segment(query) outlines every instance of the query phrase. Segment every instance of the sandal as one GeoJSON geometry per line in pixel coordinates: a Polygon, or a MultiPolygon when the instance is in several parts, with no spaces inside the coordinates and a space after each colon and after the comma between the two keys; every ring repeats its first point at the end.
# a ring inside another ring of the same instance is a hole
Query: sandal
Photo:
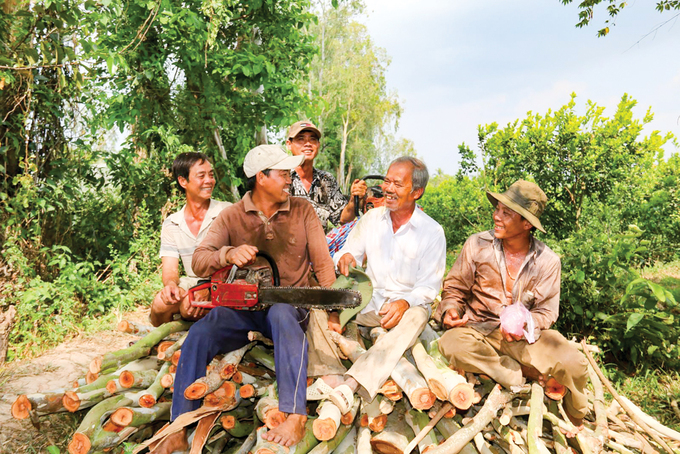
{"type": "Polygon", "coordinates": [[[338,407],[343,415],[347,413],[352,409],[354,402],[354,393],[348,385],[343,384],[333,389],[332,393],[328,396],[329,400],[338,407]]]}
{"type": "Polygon", "coordinates": [[[329,385],[321,378],[319,378],[311,385],[307,388],[306,395],[308,401],[313,401],[318,400],[327,399],[329,395],[333,392],[333,388],[329,385]]]}

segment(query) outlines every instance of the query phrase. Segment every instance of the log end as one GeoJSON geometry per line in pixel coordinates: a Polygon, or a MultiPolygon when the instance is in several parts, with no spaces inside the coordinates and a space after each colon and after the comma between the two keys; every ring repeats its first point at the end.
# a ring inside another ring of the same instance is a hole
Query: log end
{"type": "Polygon", "coordinates": [[[347,413],[346,413],[341,416],[341,424],[345,425],[349,425],[353,422],[356,415],[351,413],[353,412],[351,411],[347,413]]]}
{"type": "Polygon", "coordinates": [[[11,412],[12,416],[16,419],[24,419],[28,418],[32,409],[32,405],[30,401],[26,395],[20,395],[11,406],[11,412]]]}
{"type": "Polygon", "coordinates": [[[133,387],[135,381],[135,377],[133,373],[127,370],[122,372],[121,373],[118,379],[120,384],[123,388],[129,388],[133,387]]]}
{"type": "Polygon", "coordinates": [[[181,350],[178,350],[172,355],[171,360],[172,365],[177,366],[181,355],[181,350]]]}
{"type": "Polygon", "coordinates": [[[400,448],[389,442],[373,438],[370,442],[371,446],[376,453],[383,454],[403,454],[403,452],[400,448]]]}
{"type": "Polygon", "coordinates": [[[117,385],[115,380],[109,380],[105,386],[106,390],[111,394],[112,394],[116,393],[117,389],[117,385]]]}
{"type": "Polygon", "coordinates": [[[196,400],[205,397],[207,393],[208,387],[203,383],[193,383],[186,388],[184,394],[185,398],[189,400],[196,400]]]}
{"type": "Polygon", "coordinates": [[[369,420],[368,426],[371,431],[376,432],[382,432],[387,422],[388,416],[386,415],[380,415],[376,417],[375,417],[371,420],[369,420]]]}
{"type": "Polygon", "coordinates": [[[469,409],[472,405],[475,397],[475,392],[473,386],[468,383],[461,383],[453,388],[449,394],[449,401],[457,408],[461,410],[465,410],[469,409]]]}
{"type": "MultiPolygon", "coordinates": [[[[74,412],[78,410],[80,406],[80,400],[76,392],[68,391],[64,393],[62,400],[63,407],[70,412],[74,412]]],[[[88,441],[89,443],[89,438],[88,441]]]]}
{"type": "Polygon", "coordinates": [[[150,394],[145,394],[141,396],[140,397],[138,402],[141,407],[145,408],[149,408],[153,407],[156,403],[156,400],[154,396],[150,394]]]}
{"type": "Polygon", "coordinates": [[[236,384],[230,381],[226,381],[220,386],[219,390],[223,391],[224,393],[224,397],[231,398],[233,398],[236,394],[236,384]]]}
{"type": "Polygon", "coordinates": [[[228,364],[223,367],[222,368],[219,372],[222,379],[227,380],[231,378],[237,370],[237,365],[233,364],[228,364]]]}
{"type": "Polygon", "coordinates": [[[445,386],[438,380],[432,379],[428,379],[427,382],[428,386],[438,399],[445,401],[447,400],[448,394],[445,386]]]}
{"type": "Polygon", "coordinates": [[[566,394],[567,390],[565,386],[561,384],[555,379],[551,376],[546,382],[544,388],[544,392],[546,396],[552,400],[558,401],[562,399],[566,394]]]}
{"type": "Polygon", "coordinates": [[[330,418],[326,419],[321,419],[319,418],[313,421],[313,433],[316,439],[322,441],[326,441],[330,440],[335,437],[337,431],[337,427],[334,421],[330,418]]]}
{"type": "Polygon", "coordinates": [[[174,375],[169,373],[164,375],[161,379],[160,383],[163,388],[168,388],[172,386],[174,382],[174,375]]]}
{"type": "Polygon", "coordinates": [[[121,332],[130,333],[132,332],[129,322],[126,320],[121,320],[117,325],[117,330],[121,332]]]}
{"type": "Polygon", "coordinates": [[[131,409],[124,407],[116,409],[110,416],[110,421],[119,426],[124,427],[128,426],[131,423],[134,416],[134,412],[131,409]]]}
{"type": "Polygon", "coordinates": [[[437,399],[434,393],[428,388],[421,388],[414,391],[410,397],[410,400],[414,408],[421,410],[428,410],[433,406],[437,399]]]}
{"type": "Polygon", "coordinates": [[[268,429],[273,429],[277,427],[285,421],[286,417],[284,413],[277,409],[272,409],[266,413],[264,422],[268,429]]]}
{"type": "Polygon", "coordinates": [[[101,371],[101,367],[103,360],[103,356],[101,355],[96,357],[91,361],[91,362],[89,366],[89,371],[93,374],[97,374],[101,371]]]}
{"type": "Polygon", "coordinates": [[[241,398],[249,398],[254,396],[255,392],[253,385],[249,384],[245,385],[243,385],[239,390],[239,391],[241,398]]]}
{"type": "Polygon", "coordinates": [[[97,373],[93,373],[89,371],[86,374],[85,381],[86,379],[86,384],[90,384],[94,382],[98,378],[99,374],[97,373]]]}
{"type": "Polygon", "coordinates": [[[234,383],[241,384],[243,381],[243,376],[241,372],[239,371],[235,371],[231,378],[231,379],[234,383]]]}
{"type": "Polygon", "coordinates": [[[220,420],[222,427],[226,430],[232,429],[235,427],[236,423],[236,418],[232,415],[225,415],[220,418],[220,420]]]}
{"type": "Polygon", "coordinates": [[[76,432],[68,446],[68,452],[71,454],[85,454],[89,452],[91,447],[91,442],[88,436],[80,432],[76,432]]]}
{"type": "Polygon", "coordinates": [[[359,422],[361,427],[367,427],[369,423],[369,419],[367,414],[362,414],[359,422]]]}

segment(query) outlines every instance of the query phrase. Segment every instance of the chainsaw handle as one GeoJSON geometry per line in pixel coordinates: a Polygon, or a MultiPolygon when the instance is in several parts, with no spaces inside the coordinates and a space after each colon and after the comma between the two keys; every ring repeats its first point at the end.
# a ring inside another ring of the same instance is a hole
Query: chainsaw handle
{"type": "MultiPolygon", "coordinates": [[[[354,205],[355,217],[359,217],[361,213],[360,214],[359,201],[359,196],[355,194],[354,199],[354,205]]],[[[368,175],[360,179],[363,179],[361,180],[375,179],[384,180],[385,177],[381,175],[368,175]]]]}
{"type": "Polygon", "coordinates": [[[258,251],[255,256],[262,257],[267,260],[272,270],[273,283],[275,287],[280,287],[280,277],[278,268],[275,261],[271,255],[266,252],[262,251],[258,251]]]}

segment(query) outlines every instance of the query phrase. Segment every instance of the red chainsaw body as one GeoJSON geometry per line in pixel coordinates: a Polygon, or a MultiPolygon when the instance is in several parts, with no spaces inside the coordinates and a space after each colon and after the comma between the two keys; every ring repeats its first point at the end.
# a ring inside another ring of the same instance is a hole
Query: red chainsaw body
{"type": "Polygon", "coordinates": [[[232,268],[231,265],[217,271],[213,274],[209,283],[204,283],[190,289],[188,293],[190,304],[195,307],[210,309],[217,307],[226,307],[238,310],[256,310],[260,309],[258,302],[259,286],[262,281],[272,280],[269,268],[265,266],[251,266],[246,269],[238,269],[236,278],[231,282],[227,282],[232,268]]]}

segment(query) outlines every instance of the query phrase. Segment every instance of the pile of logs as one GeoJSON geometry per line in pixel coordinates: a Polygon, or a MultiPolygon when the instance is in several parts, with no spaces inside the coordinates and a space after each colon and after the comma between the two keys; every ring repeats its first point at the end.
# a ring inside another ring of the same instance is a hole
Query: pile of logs
{"type": "MultiPolygon", "coordinates": [[[[329,400],[308,402],[309,418],[304,439],[292,448],[285,448],[262,439],[262,434],[280,424],[286,418],[278,409],[276,378],[271,342],[258,333],[250,333],[251,343],[237,351],[215,358],[207,368],[207,374],[185,390],[185,398],[203,400],[203,407],[183,415],[169,425],[174,375],[190,322],[174,321],[155,329],[121,321],[119,329],[142,337],[128,348],[100,356],[93,360],[85,377],[73,383],[73,388],[20,396],[12,405],[12,415],[20,420],[58,412],[83,412],[84,416],[67,449],[72,454],[152,451],[158,441],[184,427],[188,429],[191,453],[270,454],[372,454],[407,454],[417,451],[430,454],[543,454],[553,452],[558,454],[614,452],[621,453],[680,453],[680,434],[660,424],[614,390],[598,368],[584,342],[581,347],[591,363],[590,412],[581,431],[577,431],[565,415],[561,402],[566,389],[552,379],[542,386],[535,382],[507,391],[488,378],[450,369],[438,350],[438,333],[428,325],[417,343],[401,360],[374,400],[367,403],[355,395],[355,405],[345,415],[329,400]],[[607,407],[605,400],[603,382],[614,399],[607,407]]],[[[344,335],[333,336],[341,352],[350,361],[354,361],[384,333],[380,328],[365,332],[350,322],[344,335]]]]}

